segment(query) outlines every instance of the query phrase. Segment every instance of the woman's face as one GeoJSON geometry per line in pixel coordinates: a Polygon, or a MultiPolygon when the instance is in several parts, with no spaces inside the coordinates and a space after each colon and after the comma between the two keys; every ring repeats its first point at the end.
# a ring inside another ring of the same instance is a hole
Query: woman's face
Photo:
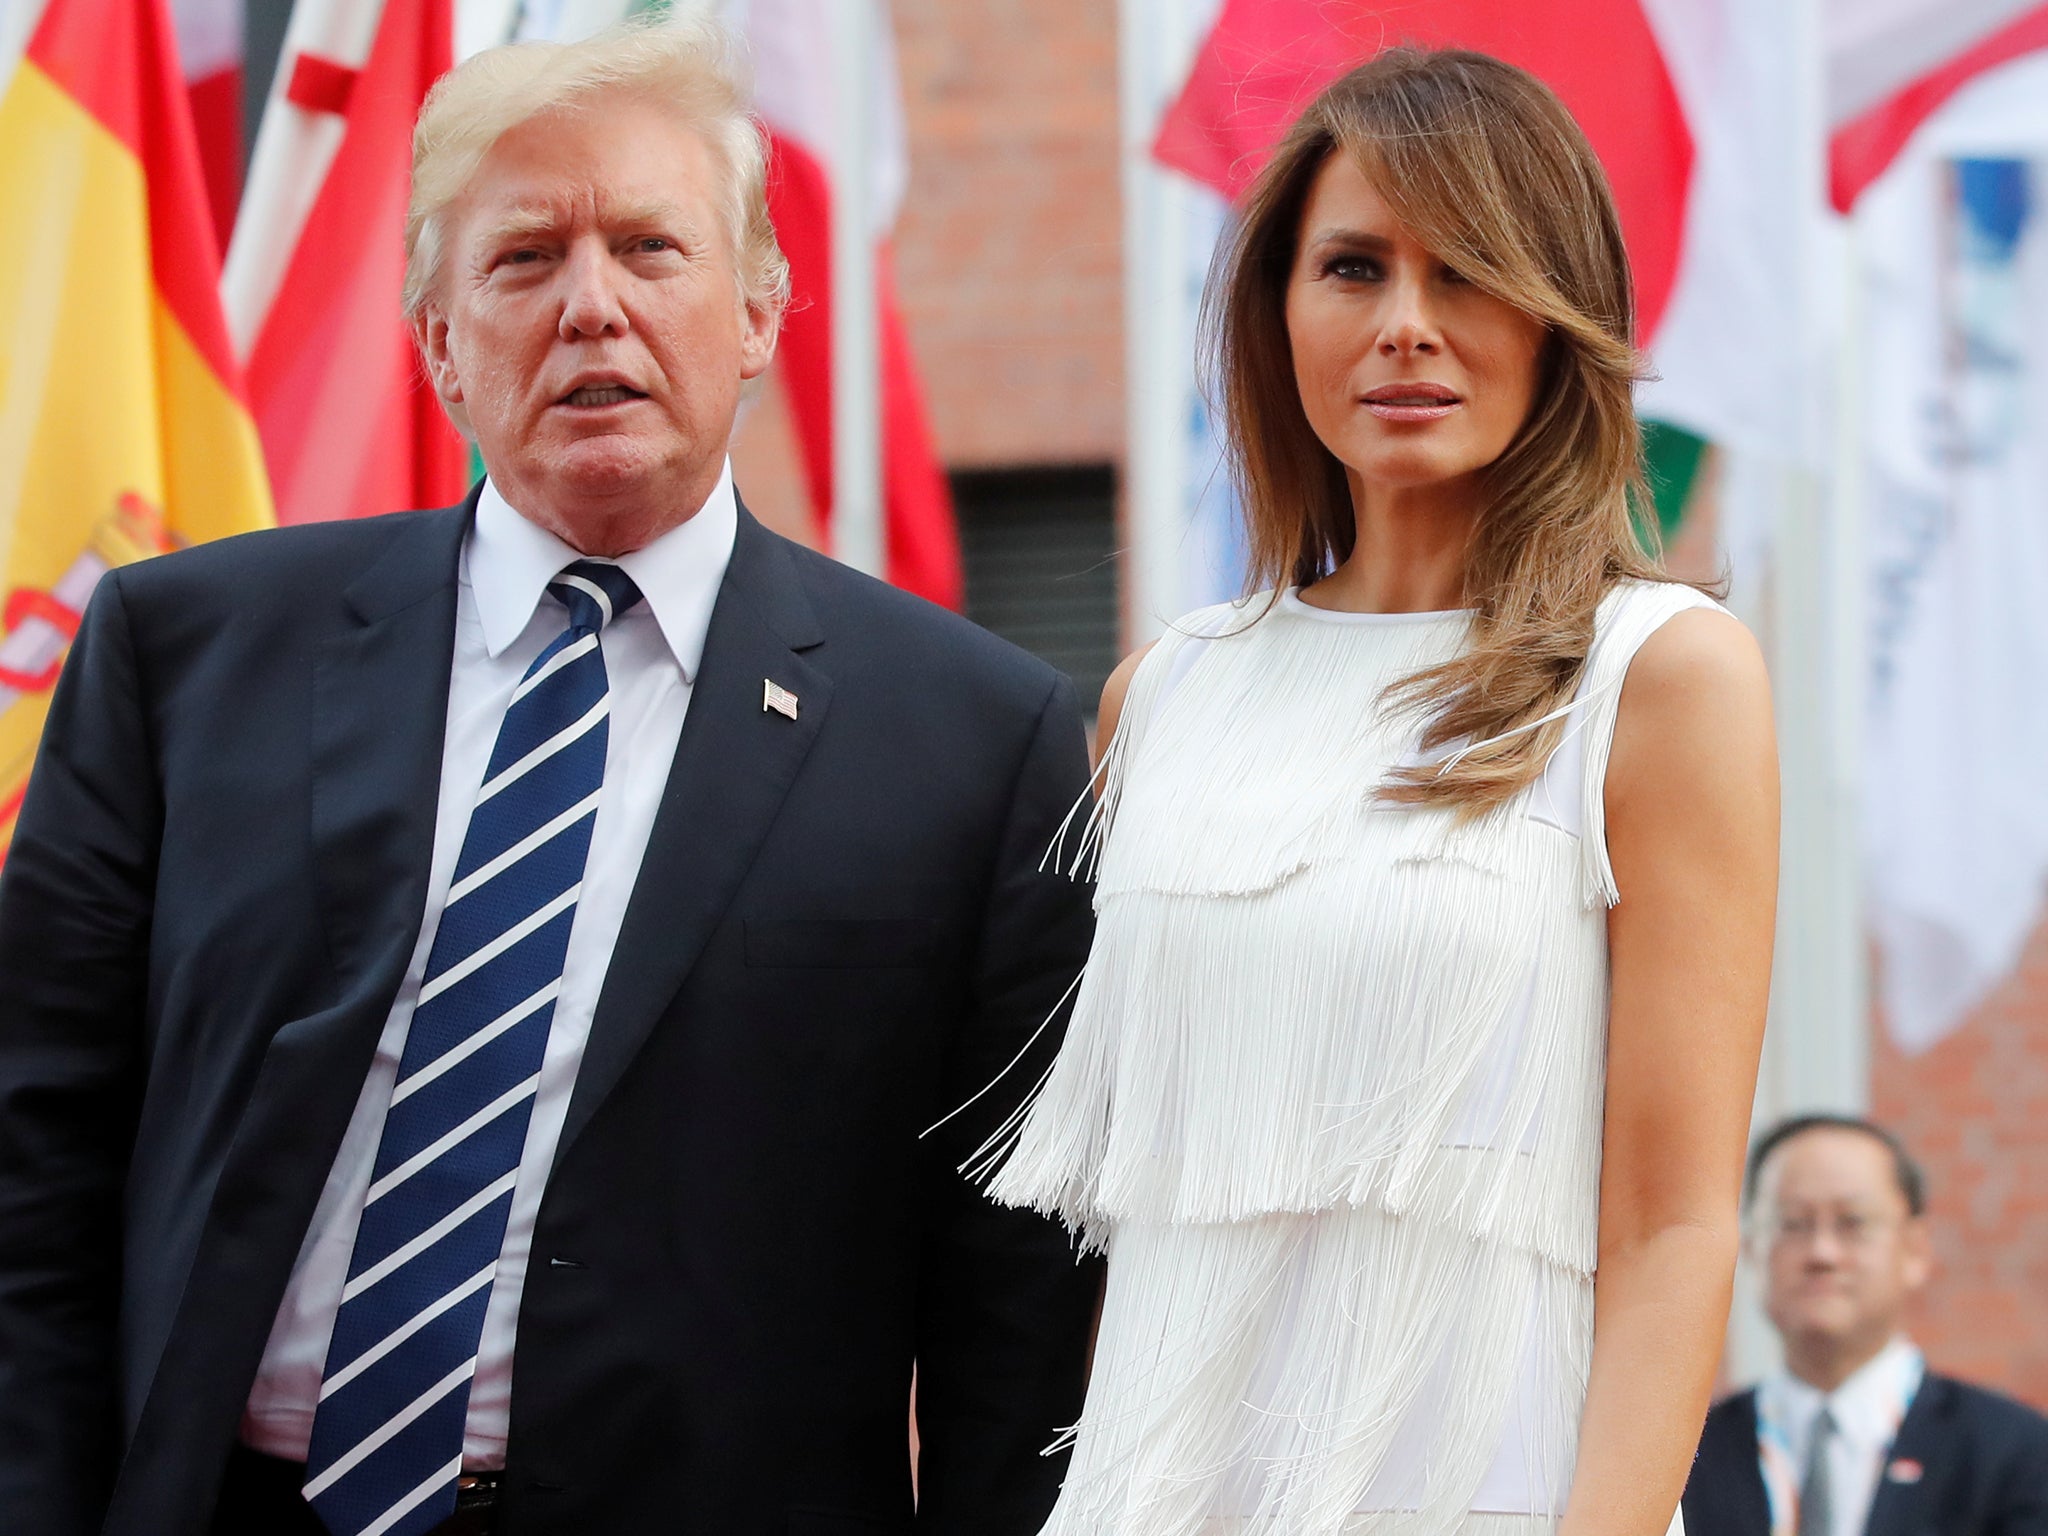
{"type": "Polygon", "coordinates": [[[1355,488],[1408,490],[1444,485],[1474,474],[1501,456],[1515,438],[1533,403],[1545,328],[1538,320],[1467,282],[1399,222],[1353,158],[1339,151],[1324,162],[1305,205],[1285,304],[1296,382],[1307,418],[1320,440],[1350,470],[1355,488]]]}

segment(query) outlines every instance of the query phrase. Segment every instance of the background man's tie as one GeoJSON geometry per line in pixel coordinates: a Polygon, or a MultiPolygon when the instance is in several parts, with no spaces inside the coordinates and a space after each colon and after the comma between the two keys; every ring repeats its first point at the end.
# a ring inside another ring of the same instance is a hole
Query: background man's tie
{"type": "Polygon", "coordinates": [[[1823,1405],[1815,1420],[1798,1507],[1797,1536],[1833,1536],[1833,1524],[1830,1451],[1837,1432],[1837,1426],[1828,1407],[1823,1405]]]}
{"type": "Polygon", "coordinates": [[[453,1510],[470,1386],[586,862],[606,761],[609,696],[599,632],[642,596],[624,571],[610,563],[578,560],[547,589],[568,608],[569,626],[534,662],[512,695],[469,823],[412,1017],[325,1366],[308,1459],[305,1495],[334,1536],[416,1536],[453,1510]]]}

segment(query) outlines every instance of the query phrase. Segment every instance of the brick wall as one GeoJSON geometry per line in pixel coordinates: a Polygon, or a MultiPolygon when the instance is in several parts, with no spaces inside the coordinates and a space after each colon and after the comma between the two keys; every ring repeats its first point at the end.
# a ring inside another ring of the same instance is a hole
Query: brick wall
{"type": "Polygon", "coordinates": [[[1963,1028],[1921,1056],[1907,1058],[1890,1045],[1880,1020],[1874,1025],[1873,1110],[1876,1117],[1899,1131],[1927,1167],[1937,1269],[1913,1327],[1934,1367],[1993,1386],[2048,1409],[2048,924],[2035,932],[2016,971],[1963,1028]]]}
{"type": "Polygon", "coordinates": [[[1118,180],[1115,6],[1104,0],[893,0],[911,160],[911,183],[895,241],[899,285],[943,460],[951,467],[1119,460],[1123,441],[1120,225],[1118,180]]]}
{"type": "MultiPolygon", "coordinates": [[[[892,0],[912,175],[894,240],[898,286],[942,461],[950,468],[1121,461],[1124,427],[1115,6],[1095,0],[892,0]]],[[[734,447],[735,474],[751,509],[771,526],[807,542],[817,542],[816,523],[774,371],[739,427],[734,447]]]]}
{"type": "MultiPolygon", "coordinates": [[[[1101,0],[892,0],[912,176],[894,240],[898,286],[942,461],[949,468],[1122,461],[1124,427],[1115,11],[1101,0]]],[[[771,526],[808,543],[819,536],[774,370],[739,427],[734,446],[735,476],[751,509],[771,526]]]]}

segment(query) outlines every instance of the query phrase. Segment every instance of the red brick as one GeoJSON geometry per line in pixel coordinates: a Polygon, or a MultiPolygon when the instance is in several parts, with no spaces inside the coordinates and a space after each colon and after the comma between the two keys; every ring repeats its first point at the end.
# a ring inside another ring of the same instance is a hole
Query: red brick
{"type": "Polygon", "coordinates": [[[1907,1057],[1891,1046],[1880,1019],[1874,1020],[1873,1099],[1875,1116],[1901,1133],[1927,1167],[1936,1270],[1913,1324],[1934,1365],[2048,1406],[2048,926],[2034,934],[2014,974],[1956,1034],[1919,1057],[1907,1057]]]}

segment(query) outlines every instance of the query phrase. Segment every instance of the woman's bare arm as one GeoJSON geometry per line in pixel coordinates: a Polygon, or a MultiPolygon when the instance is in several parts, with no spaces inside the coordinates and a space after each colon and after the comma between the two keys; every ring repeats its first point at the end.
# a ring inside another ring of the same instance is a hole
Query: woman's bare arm
{"type": "Polygon", "coordinates": [[[1153,647],[1149,642],[1123,659],[1108,678],[1103,689],[1095,730],[1093,766],[1099,768],[1102,756],[1114,736],[1131,681],[1139,665],[1153,647]]]}
{"type": "Polygon", "coordinates": [[[1560,1536],[1662,1536],[1679,1499],[1697,1444],[1725,1334],[1739,1234],[1739,1187],[1768,994],[1776,903],[1779,830],[1778,779],[1767,675],[1754,639],[1726,615],[1694,610],[1671,619],[1638,651],[1625,683],[1606,786],[1607,841],[1622,901],[1610,913],[1611,998],[1593,1357],[1575,1477],[1560,1536]]]}

